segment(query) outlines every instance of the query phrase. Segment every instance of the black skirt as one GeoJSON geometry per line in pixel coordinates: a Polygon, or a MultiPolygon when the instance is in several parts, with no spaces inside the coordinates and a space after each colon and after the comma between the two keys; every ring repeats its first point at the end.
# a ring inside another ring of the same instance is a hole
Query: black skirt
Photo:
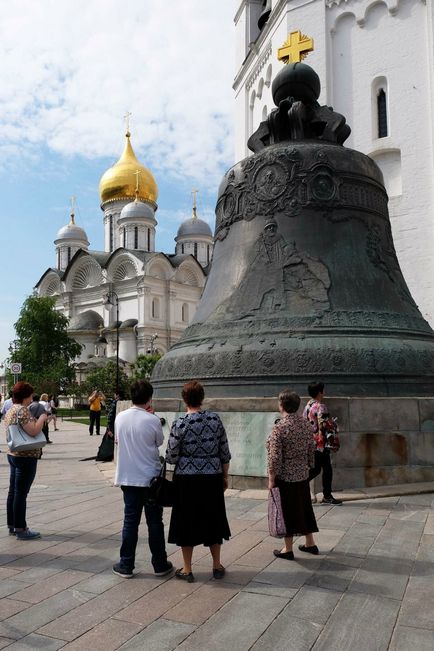
{"type": "Polygon", "coordinates": [[[181,546],[188,546],[222,544],[223,539],[228,540],[231,535],[226,515],[223,486],[223,474],[207,475],[175,475],[173,479],[174,483],[174,503],[172,509],[168,538],[168,542],[181,546]]]}
{"type": "Polygon", "coordinates": [[[276,485],[279,489],[281,498],[283,516],[285,523],[287,535],[306,535],[310,533],[318,532],[318,529],[312,505],[308,479],[298,482],[286,482],[276,478],[276,485]]]}

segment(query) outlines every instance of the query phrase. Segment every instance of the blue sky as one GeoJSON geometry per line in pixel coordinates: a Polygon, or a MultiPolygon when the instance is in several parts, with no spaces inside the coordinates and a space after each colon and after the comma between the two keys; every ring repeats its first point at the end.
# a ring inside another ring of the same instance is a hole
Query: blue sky
{"type": "Polygon", "coordinates": [[[158,0],[63,0],[57,3],[50,0],[16,0],[12,3],[1,0],[2,18],[0,30],[0,153],[2,291],[0,302],[0,364],[8,355],[7,346],[14,337],[13,323],[17,320],[22,303],[44,271],[55,263],[53,241],[59,228],[69,221],[70,196],[77,197],[76,222],[86,230],[92,249],[103,249],[102,213],[99,206],[98,182],[103,172],[118,159],[123,149],[124,113],[131,110],[132,143],[139,160],[152,170],[159,187],[157,249],[173,253],[176,228],[191,212],[191,189],[199,187],[198,204],[200,216],[213,223],[216,192],[221,175],[233,163],[233,92],[231,87],[235,71],[233,16],[236,8],[234,0],[184,0],[180,4],[158,0]]]}

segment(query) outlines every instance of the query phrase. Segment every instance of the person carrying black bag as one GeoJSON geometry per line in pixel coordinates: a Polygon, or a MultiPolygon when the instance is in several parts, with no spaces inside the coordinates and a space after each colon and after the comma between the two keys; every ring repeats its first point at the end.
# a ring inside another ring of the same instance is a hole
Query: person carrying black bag
{"type": "Polygon", "coordinates": [[[115,423],[115,442],[118,448],[115,480],[114,484],[122,488],[124,503],[124,520],[119,562],[113,566],[113,572],[123,578],[133,578],[139,525],[144,510],[148,532],[148,542],[151,553],[151,562],[156,576],[164,576],[172,572],[173,566],[167,559],[164,533],[163,516],[163,508],[152,499],[149,488],[151,480],[159,474],[161,467],[158,448],[162,445],[164,437],[160,419],[149,411],[153,390],[152,384],[145,380],[138,380],[131,385],[131,392],[132,407],[118,414],[115,423]]]}
{"type": "Polygon", "coordinates": [[[96,461],[101,462],[109,462],[114,460],[114,443],[115,421],[117,408],[117,404],[120,399],[120,393],[116,392],[107,412],[107,428],[98,450],[96,461]]]}

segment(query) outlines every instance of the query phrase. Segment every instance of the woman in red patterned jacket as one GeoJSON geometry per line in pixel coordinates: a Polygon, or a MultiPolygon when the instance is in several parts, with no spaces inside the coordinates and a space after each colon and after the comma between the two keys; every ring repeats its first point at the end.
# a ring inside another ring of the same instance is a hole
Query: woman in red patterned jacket
{"type": "Polygon", "coordinates": [[[301,551],[317,555],[319,551],[314,540],[313,533],[318,531],[317,525],[312,506],[309,487],[309,469],[314,465],[314,443],[310,426],[303,418],[296,413],[300,404],[300,397],[295,393],[285,389],[279,396],[279,410],[281,414],[281,419],[274,427],[267,441],[269,489],[278,487],[280,492],[283,515],[286,527],[285,544],[282,549],[273,552],[276,557],[293,560],[293,535],[305,535],[305,544],[298,547],[301,551]]]}

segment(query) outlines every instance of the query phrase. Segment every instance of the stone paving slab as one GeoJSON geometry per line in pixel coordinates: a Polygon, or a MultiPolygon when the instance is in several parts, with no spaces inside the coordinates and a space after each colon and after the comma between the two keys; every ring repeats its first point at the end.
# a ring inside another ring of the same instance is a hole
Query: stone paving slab
{"type": "MultiPolygon", "coordinates": [[[[205,650],[289,649],[297,651],[382,651],[423,651],[434,648],[434,484],[404,488],[392,495],[393,487],[386,487],[361,494],[345,494],[358,499],[337,507],[318,504],[314,506],[320,532],[315,536],[321,553],[316,557],[300,553],[295,542],[295,561],[276,560],[271,551],[282,544],[268,535],[266,491],[230,490],[225,494],[232,539],[223,545],[222,558],[228,573],[222,581],[212,580],[210,556],[206,548],[196,548],[194,558],[195,583],[187,584],[172,577],[156,578],[150,566],[146,526],[141,527],[135,579],[126,582],[112,573],[111,566],[118,558],[123,506],[121,491],[112,486],[113,464],[104,464],[104,474],[94,461],[78,461],[95,453],[100,440],[88,436],[86,426],[61,422],[61,431],[53,434],[54,444],[45,449],[28,502],[29,525],[42,532],[41,540],[22,543],[9,535],[5,526],[0,527],[0,649],[25,650],[33,649],[89,651],[198,649],[205,650]]],[[[4,497],[0,509],[4,519],[8,477],[6,472],[0,473],[0,489],[4,497]]],[[[177,567],[182,563],[180,549],[168,544],[168,556],[177,567]]],[[[167,508],[164,515],[166,527],[171,514],[167,508]]]]}

